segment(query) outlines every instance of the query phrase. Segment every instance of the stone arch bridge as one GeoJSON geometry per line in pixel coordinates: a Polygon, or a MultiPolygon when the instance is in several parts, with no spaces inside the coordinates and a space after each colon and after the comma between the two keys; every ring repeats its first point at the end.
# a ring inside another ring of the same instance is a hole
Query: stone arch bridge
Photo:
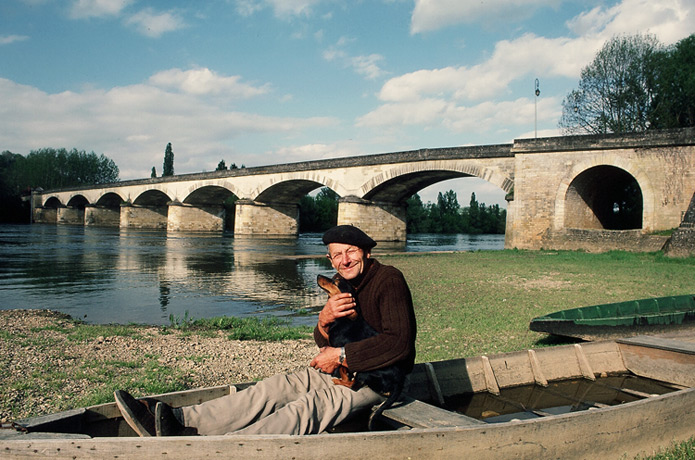
{"type": "Polygon", "coordinates": [[[302,196],[320,187],[328,187],[340,195],[337,224],[356,224],[379,241],[404,242],[406,238],[406,199],[421,189],[441,181],[461,177],[479,177],[507,192],[508,203],[505,247],[529,248],[658,250],[667,238],[654,236],[655,231],[677,228],[695,192],[695,129],[683,129],[626,135],[578,136],[515,140],[512,144],[428,149],[136,180],[87,187],[33,192],[32,202],[34,222],[139,228],[159,228],[171,231],[224,231],[226,222],[231,222],[235,236],[296,236],[298,232],[298,203],[302,196]],[[231,196],[236,197],[233,216],[227,216],[223,203],[231,196]]]}

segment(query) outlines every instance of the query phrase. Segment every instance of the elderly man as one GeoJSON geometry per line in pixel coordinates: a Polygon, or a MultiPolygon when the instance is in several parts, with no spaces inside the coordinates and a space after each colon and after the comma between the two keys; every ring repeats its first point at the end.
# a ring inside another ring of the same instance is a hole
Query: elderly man
{"type": "Polygon", "coordinates": [[[356,302],[349,293],[341,293],[330,297],[320,313],[314,332],[314,339],[320,350],[310,363],[310,367],[292,374],[273,376],[242,391],[197,405],[175,408],[151,399],[136,400],[126,392],[119,390],[115,392],[116,401],[126,421],[142,436],[166,436],[196,433],[203,435],[236,434],[305,434],[320,433],[337,425],[353,414],[383,401],[383,396],[365,386],[355,391],[345,386],[334,384],[331,374],[340,364],[357,373],[392,365],[398,366],[407,374],[412,370],[415,357],[416,324],[411,295],[402,273],[394,267],[383,265],[371,257],[371,249],[376,245],[375,241],[358,228],[350,225],[341,225],[332,228],[323,235],[323,242],[327,245],[328,257],[336,271],[354,287],[364,319],[376,330],[377,335],[358,342],[349,343],[343,348],[330,347],[328,341],[328,327],[335,319],[351,314],[356,302]]]}

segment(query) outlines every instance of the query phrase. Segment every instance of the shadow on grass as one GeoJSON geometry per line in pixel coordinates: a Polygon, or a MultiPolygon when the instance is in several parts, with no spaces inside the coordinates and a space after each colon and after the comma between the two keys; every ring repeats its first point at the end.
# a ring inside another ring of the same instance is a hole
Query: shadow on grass
{"type": "Polygon", "coordinates": [[[539,348],[578,343],[582,343],[585,342],[581,339],[570,337],[561,336],[553,335],[547,335],[534,342],[534,346],[539,348]]]}

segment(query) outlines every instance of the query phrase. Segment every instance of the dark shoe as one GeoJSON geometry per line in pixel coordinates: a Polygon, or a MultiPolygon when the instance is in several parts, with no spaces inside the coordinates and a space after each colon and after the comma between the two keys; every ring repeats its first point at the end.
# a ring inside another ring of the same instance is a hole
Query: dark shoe
{"type": "Polygon", "coordinates": [[[158,402],[155,407],[155,431],[157,436],[180,436],[194,434],[182,424],[180,419],[174,414],[175,409],[168,405],[162,402],[158,402]]]}
{"type": "Polygon", "coordinates": [[[122,390],[115,390],[114,395],[115,401],[123,417],[130,427],[140,436],[144,437],[151,436],[155,436],[155,419],[154,412],[155,406],[158,401],[152,398],[136,399],[126,392],[122,390]]]}

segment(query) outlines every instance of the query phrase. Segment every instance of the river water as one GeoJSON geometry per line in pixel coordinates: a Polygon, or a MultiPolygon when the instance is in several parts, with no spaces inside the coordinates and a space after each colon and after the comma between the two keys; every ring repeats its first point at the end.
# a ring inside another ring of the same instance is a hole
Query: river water
{"type": "MultiPolygon", "coordinates": [[[[168,233],[164,231],[48,225],[0,225],[0,309],[21,309],[48,308],[63,312],[89,323],[130,323],[168,325],[172,319],[183,319],[187,312],[190,318],[200,318],[226,315],[240,317],[273,315],[287,318],[294,324],[315,324],[317,312],[327,298],[315,284],[316,274],[332,275],[334,271],[325,257],[320,234],[303,234],[293,239],[243,238],[217,234],[168,233]]],[[[399,251],[412,252],[439,251],[498,250],[504,247],[504,235],[447,235],[410,234],[405,247],[376,246],[374,253],[399,251]]]]}

